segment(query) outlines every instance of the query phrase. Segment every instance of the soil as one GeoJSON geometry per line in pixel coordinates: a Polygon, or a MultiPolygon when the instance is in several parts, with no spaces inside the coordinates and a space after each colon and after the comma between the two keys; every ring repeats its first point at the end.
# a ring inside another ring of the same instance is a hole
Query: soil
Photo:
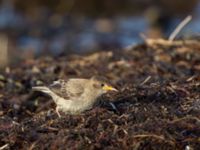
{"type": "Polygon", "coordinates": [[[200,148],[200,79],[199,75],[200,71],[200,44],[192,45],[188,45],[183,43],[182,45],[164,45],[160,44],[148,45],[144,43],[127,50],[103,51],[85,55],[75,55],[55,57],[42,57],[32,60],[27,60],[20,64],[6,69],[0,73],[0,149],[86,149],[133,149],[137,150],[150,149],[158,149],[167,150],[180,149],[195,150],[200,148]],[[44,94],[32,91],[31,87],[37,85],[46,85],[60,78],[66,79],[74,77],[88,78],[95,75],[102,76],[108,79],[110,83],[120,91],[116,93],[108,93],[100,98],[101,102],[92,109],[78,115],[69,115],[61,113],[63,117],[59,118],[55,112],[55,105],[49,96],[44,94]],[[111,106],[111,102],[116,107],[111,106]]]}

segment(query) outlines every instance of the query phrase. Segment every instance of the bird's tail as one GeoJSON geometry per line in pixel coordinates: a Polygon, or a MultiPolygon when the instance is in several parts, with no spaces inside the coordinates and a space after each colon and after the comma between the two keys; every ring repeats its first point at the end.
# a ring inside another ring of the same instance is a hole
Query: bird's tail
{"type": "Polygon", "coordinates": [[[31,90],[35,91],[39,91],[44,93],[50,96],[51,96],[54,101],[57,101],[57,97],[59,97],[47,87],[45,86],[36,86],[31,88],[33,89],[31,90]]]}
{"type": "Polygon", "coordinates": [[[36,91],[40,91],[44,93],[49,94],[53,92],[47,87],[43,86],[34,86],[36,87],[32,87],[32,90],[36,91]]]}

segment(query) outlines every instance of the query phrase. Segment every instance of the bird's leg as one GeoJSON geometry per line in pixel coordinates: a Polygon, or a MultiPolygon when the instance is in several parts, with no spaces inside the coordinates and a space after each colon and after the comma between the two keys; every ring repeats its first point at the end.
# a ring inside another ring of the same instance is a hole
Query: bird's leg
{"type": "Polygon", "coordinates": [[[56,112],[59,118],[61,118],[61,116],[59,112],[59,108],[57,106],[56,108],[56,112]]]}

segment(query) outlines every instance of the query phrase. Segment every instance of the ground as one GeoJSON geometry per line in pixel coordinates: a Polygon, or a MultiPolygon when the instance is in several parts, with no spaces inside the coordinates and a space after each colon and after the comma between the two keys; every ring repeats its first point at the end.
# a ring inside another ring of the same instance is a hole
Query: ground
{"type": "Polygon", "coordinates": [[[22,63],[5,69],[0,75],[0,149],[107,149],[133,149],[137,150],[148,149],[162,149],[166,150],[177,149],[197,150],[200,146],[200,79],[199,75],[200,71],[200,46],[199,41],[194,41],[190,42],[184,41],[172,43],[161,43],[153,41],[153,43],[143,44],[124,50],[97,52],[85,55],[74,55],[58,57],[54,58],[50,57],[43,57],[32,60],[26,60],[22,63]],[[78,115],[66,115],[62,113],[61,119],[55,114],[55,105],[51,98],[41,93],[31,91],[31,87],[37,85],[46,85],[59,78],[64,78],[79,77],[88,78],[95,75],[106,77],[110,83],[120,91],[117,93],[109,93],[101,97],[100,102],[92,109],[78,115]],[[115,107],[110,106],[109,101],[113,103],[115,107]]]}

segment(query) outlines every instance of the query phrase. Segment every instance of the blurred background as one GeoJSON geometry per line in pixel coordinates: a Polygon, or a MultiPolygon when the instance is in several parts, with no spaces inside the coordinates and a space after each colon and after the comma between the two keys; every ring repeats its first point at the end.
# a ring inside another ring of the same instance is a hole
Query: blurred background
{"type": "Polygon", "coordinates": [[[16,62],[19,60],[32,58],[36,56],[50,55],[55,56],[72,53],[82,53],[91,51],[102,50],[118,49],[137,44],[142,41],[139,33],[143,33],[149,37],[155,38],[162,37],[168,37],[174,29],[186,16],[190,15],[194,16],[192,20],[178,36],[185,35],[198,35],[200,31],[200,1],[196,0],[129,0],[56,0],[34,0],[30,1],[22,0],[0,0],[0,66],[3,66],[8,63],[8,57],[10,62],[16,62]]]}

